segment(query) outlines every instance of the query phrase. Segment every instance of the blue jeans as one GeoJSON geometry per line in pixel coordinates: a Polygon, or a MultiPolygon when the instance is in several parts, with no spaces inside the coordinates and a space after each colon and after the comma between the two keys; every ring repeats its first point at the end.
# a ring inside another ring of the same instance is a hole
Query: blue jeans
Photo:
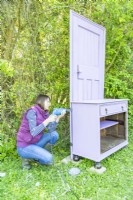
{"type": "Polygon", "coordinates": [[[20,157],[30,159],[34,159],[38,161],[40,162],[38,163],[45,164],[51,164],[52,162],[53,157],[51,153],[49,153],[46,149],[42,148],[48,143],[53,144],[55,144],[59,137],[58,133],[56,131],[52,131],[54,132],[48,133],[43,134],[43,135],[37,143],[29,145],[30,146],[24,147],[17,147],[17,151],[20,156],[20,157]]]}

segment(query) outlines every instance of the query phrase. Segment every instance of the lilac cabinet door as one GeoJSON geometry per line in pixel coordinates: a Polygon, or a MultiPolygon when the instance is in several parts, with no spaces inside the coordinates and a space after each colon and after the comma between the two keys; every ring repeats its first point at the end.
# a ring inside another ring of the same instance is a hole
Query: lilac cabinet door
{"type": "Polygon", "coordinates": [[[76,101],[81,102],[85,100],[96,99],[100,99],[104,98],[104,71],[105,49],[105,28],[79,15],[73,11],[70,11],[70,94],[71,102],[76,101]]]}

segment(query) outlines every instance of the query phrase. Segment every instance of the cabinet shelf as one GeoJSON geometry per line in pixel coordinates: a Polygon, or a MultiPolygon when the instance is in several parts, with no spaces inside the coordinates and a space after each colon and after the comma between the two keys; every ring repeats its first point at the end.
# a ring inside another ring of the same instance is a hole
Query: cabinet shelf
{"type": "Polygon", "coordinates": [[[107,128],[111,126],[113,126],[119,123],[120,122],[108,120],[104,120],[106,121],[101,121],[100,124],[100,128],[101,130],[107,128]]]}
{"type": "Polygon", "coordinates": [[[125,139],[114,137],[116,136],[107,135],[109,136],[101,137],[101,153],[103,153],[113,148],[114,147],[115,147],[120,144],[126,141],[125,140],[125,139]]]}

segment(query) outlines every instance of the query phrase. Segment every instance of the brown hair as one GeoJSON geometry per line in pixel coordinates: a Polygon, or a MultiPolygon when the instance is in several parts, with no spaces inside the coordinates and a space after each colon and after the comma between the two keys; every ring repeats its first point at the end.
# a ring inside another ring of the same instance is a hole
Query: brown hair
{"type": "Polygon", "coordinates": [[[39,105],[43,110],[44,108],[44,104],[45,100],[50,99],[50,97],[46,95],[39,94],[36,99],[36,104],[39,105]]]}

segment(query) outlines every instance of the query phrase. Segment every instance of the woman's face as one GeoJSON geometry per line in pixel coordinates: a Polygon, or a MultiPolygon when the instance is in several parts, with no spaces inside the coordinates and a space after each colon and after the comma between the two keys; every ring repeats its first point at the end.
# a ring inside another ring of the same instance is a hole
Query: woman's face
{"type": "Polygon", "coordinates": [[[51,105],[50,99],[49,98],[45,100],[44,103],[44,110],[49,110],[49,108],[51,105]]]}

